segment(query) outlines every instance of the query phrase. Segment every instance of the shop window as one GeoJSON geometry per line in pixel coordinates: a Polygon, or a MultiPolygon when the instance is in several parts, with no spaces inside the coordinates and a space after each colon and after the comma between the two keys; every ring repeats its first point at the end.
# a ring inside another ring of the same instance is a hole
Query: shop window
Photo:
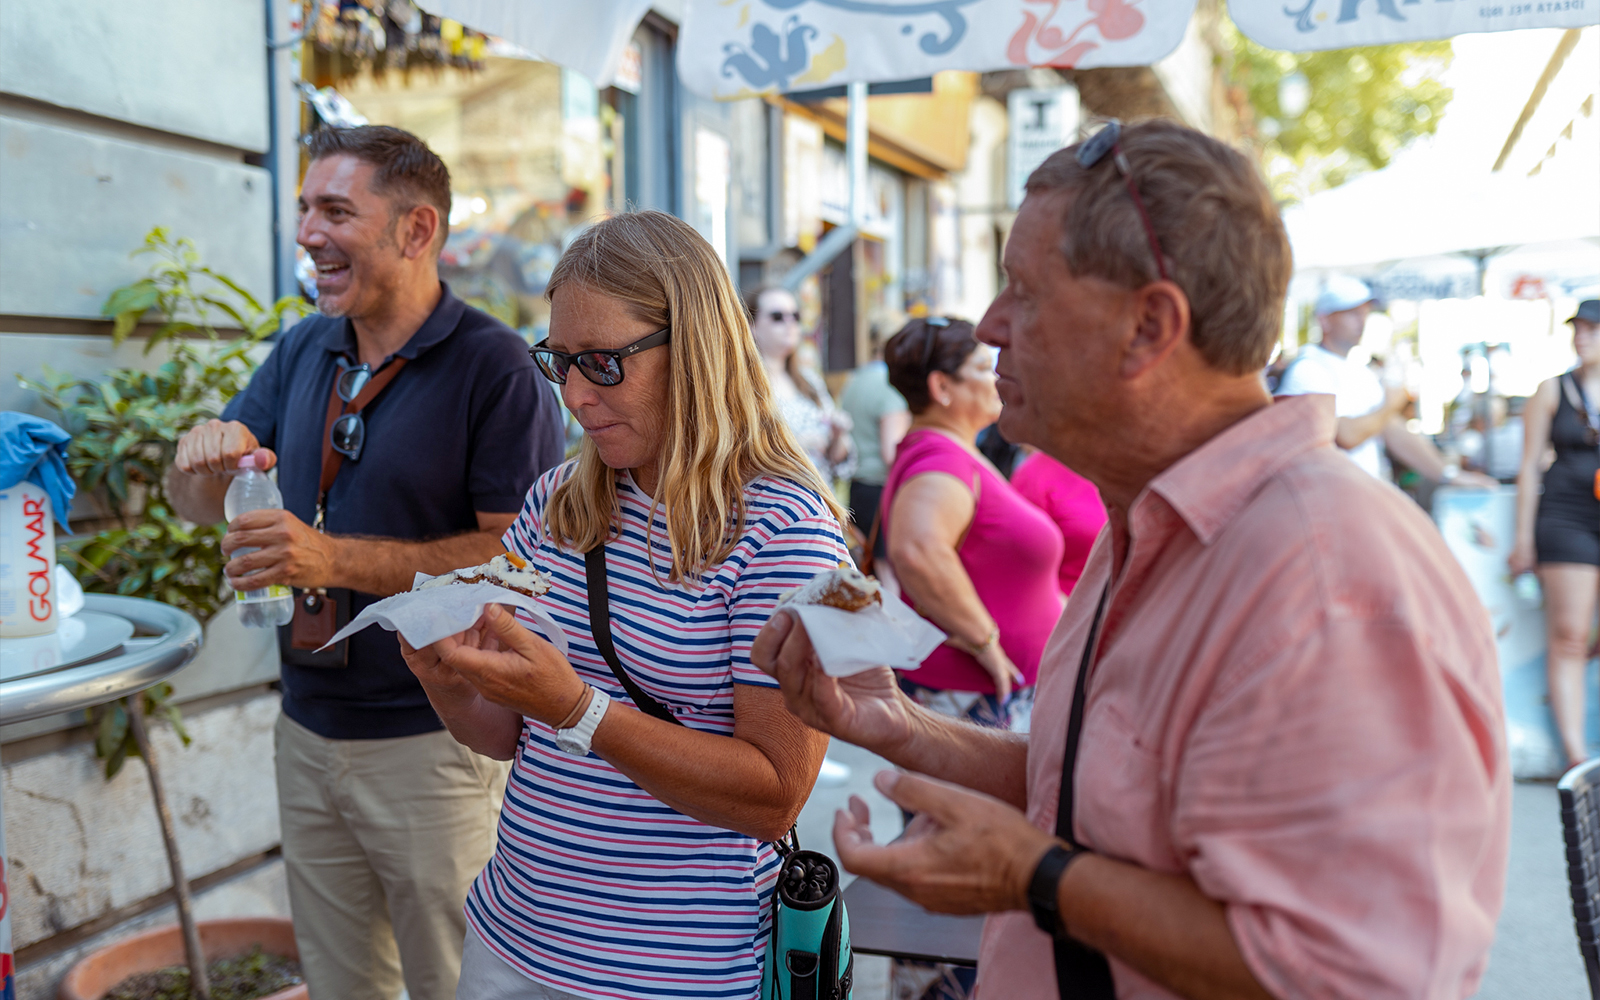
{"type": "Polygon", "coordinates": [[[339,84],[341,91],[370,122],[404,128],[425,140],[450,168],[454,198],[450,215],[450,235],[440,261],[441,276],[468,302],[497,316],[535,342],[547,332],[548,306],[543,297],[550,274],[563,249],[583,226],[622,208],[629,105],[612,88],[602,95],[581,75],[546,62],[486,55],[475,69],[442,68],[414,74],[374,74],[368,68],[339,84]]]}

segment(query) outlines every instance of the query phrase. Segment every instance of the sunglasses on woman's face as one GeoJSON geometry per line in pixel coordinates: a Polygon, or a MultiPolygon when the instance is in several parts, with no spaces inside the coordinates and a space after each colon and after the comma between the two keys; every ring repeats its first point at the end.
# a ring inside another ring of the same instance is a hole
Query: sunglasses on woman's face
{"type": "Polygon", "coordinates": [[[779,323],[790,321],[798,323],[800,320],[800,315],[797,309],[793,311],[771,311],[766,314],[770,322],[779,323]]]}
{"type": "Polygon", "coordinates": [[[642,352],[669,343],[671,328],[664,328],[616,350],[592,350],[573,353],[565,353],[546,346],[548,339],[531,349],[529,353],[547,379],[559,385],[566,384],[570,370],[575,366],[586,379],[597,385],[607,387],[619,384],[624,378],[622,360],[642,352]]]}

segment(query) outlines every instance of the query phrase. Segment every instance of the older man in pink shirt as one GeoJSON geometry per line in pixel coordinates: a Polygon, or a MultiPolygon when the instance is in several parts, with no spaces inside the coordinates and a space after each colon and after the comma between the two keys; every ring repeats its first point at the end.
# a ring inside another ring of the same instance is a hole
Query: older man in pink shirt
{"type": "Polygon", "coordinates": [[[1095,482],[1111,517],[1043,657],[1031,737],[980,729],[930,715],[900,696],[887,668],[837,680],[820,671],[804,631],[779,614],[760,637],[752,657],[781,682],[791,707],[814,725],[929,777],[880,773],[877,787],[918,817],[898,842],[874,845],[860,800],[836,820],[835,840],[845,866],[940,912],[990,912],[978,971],[981,1000],[1196,997],[1460,998],[1472,995],[1484,969],[1503,893],[1510,792],[1494,646],[1486,613],[1430,523],[1397,492],[1365,475],[1335,451],[1332,399],[1315,395],[1273,403],[1258,376],[1276,337],[1290,267],[1287,242],[1269,194],[1246,159],[1213,140],[1168,122],[1109,130],[1055,155],[1032,176],[1005,254],[1008,284],[978,329],[997,348],[1005,436],[1037,445],[1095,482]]]}

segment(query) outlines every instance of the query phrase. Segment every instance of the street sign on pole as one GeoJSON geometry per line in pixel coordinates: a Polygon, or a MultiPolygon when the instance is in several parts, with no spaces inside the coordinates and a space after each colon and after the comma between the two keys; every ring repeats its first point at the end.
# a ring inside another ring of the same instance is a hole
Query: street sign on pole
{"type": "Polygon", "coordinates": [[[1075,87],[1069,85],[1055,88],[1012,90],[1008,96],[1009,123],[1008,152],[1008,204],[1014,210],[1019,207],[1024,196],[1027,177],[1054,152],[1072,142],[1080,120],[1079,98],[1075,87]]]}

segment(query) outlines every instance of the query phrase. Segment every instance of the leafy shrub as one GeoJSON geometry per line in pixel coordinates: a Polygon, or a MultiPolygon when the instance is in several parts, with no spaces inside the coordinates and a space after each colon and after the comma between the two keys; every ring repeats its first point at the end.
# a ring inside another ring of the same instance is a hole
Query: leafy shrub
{"type": "Polygon", "coordinates": [[[221,525],[189,525],[176,515],[167,497],[164,475],[174,459],[178,439],[192,427],[218,415],[226,401],[244,385],[256,366],[258,347],[289,318],[297,319],[311,310],[303,300],[289,295],[266,307],[235,281],[203,265],[192,242],[155,227],[134,255],[156,258],[148,276],[112,292],[101,311],[114,321],[113,342],[120,345],[149,313],[161,324],[149,337],[146,353],[165,342],[169,359],[152,372],[131,368],[113,369],[97,379],[83,379],[46,368],[41,379],[18,376],[21,384],[35,391],[73,437],[66,464],[81,490],[96,493],[118,523],[95,534],[64,540],[58,555],[88,590],[153,599],[187,611],[204,623],[227,602],[228,594],[222,574],[221,525]],[[223,338],[217,323],[240,329],[243,334],[223,338]]]}

